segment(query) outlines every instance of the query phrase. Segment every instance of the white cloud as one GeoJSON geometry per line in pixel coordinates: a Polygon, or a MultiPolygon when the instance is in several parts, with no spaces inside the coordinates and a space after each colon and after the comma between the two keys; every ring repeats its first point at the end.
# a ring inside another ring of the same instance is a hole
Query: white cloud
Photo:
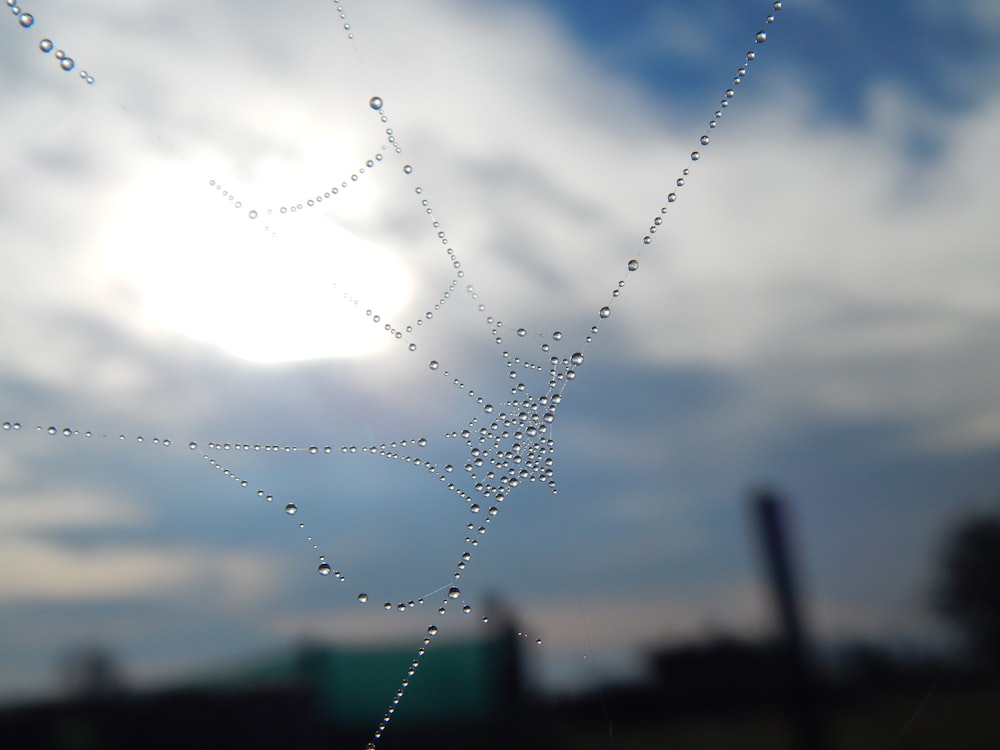
{"type": "Polygon", "coordinates": [[[260,603],[277,590],[279,577],[274,565],[259,554],[235,550],[217,552],[174,546],[109,543],[96,548],[86,548],[25,535],[6,539],[0,549],[0,566],[9,573],[0,579],[0,600],[10,605],[28,602],[41,602],[67,604],[91,601],[126,601],[163,600],[178,596],[189,596],[197,592],[210,594],[212,599],[231,607],[260,603]]]}
{"type": "MultiPolygon", "coordinates": [[[[1000,193],[997,172],[999,98],[986,99],[975,111],[942,122],[942,115],[915,105],[895,106],[901,94],[883,87],[872,91],[872,128],[859,132],[818,124],[808,92],[787,90],[780,95],[790,103],[771,112],[755,106],[711,169],[714,187],[681,207],[686,212],[666,258],[653,260],[653,272],[667,279],[667,295],[643,296],[624,308],[630,322],[621,333],[634,349],[665,364],[680,361],[719,366],[757,378],[772,397],[830,414],[934,420],[938,427],[998,401],[993,376],[1000,363],[993,332],[1000,317],[1000,262],[992,251],[992,209],[1000,193]],[[944,138],[940,156],[916,162],[905,156],[902,134],[922,118],[935,123],[944,138]]],[[[967,435],[969,444],[1000,439],[1000,427],[983,434],[981,424],[967,435]]],[[[944,427],[958,441],[956,426],[944,427]]]]}
{"type": "Polygon", "coordinates": [[[43,493],[26,490],[4,493],[0,500],[0,538],[9,538],[24,534],[76,529],[125,528],[148,525],[150,518],[148,511],[132,502],[117,498],[99,497],[84,491],[50,489],[43,493]]]}

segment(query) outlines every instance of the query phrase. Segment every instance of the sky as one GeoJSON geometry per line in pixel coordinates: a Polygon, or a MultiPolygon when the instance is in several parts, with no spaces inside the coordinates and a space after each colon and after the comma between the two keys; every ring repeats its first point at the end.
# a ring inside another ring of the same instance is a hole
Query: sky
{"type": "Polygon", "coordinates": [[[381,639],[418,646],[430,623],[447,639],[477,636],[489,596],[498,595],[516,611],[539,682],[565,689],[638,673],[646,650],[671,640],[770,633],[774,627],[747,500],[762,482],[787,496],[808,621],[817,642],[947,643],[948,633],[928,606],[945,533],[966,514],[996,510],[1000,479],[1000,257],[995,250],[1000,189],[1000,6],[984,0],[884,2],[788,0],[769,24],[770,1],[655,2],[349,3],[303,2],[290,9],[263,2],[75,3],[22,4],[34,23],[23,29],[14,13],[0,27],[0,228],[0,423],[0,549],[0,698],[12,699],[53,690],[59,657],[84,644],[109,644],[135,684],[152,684],[315,637],[346,644],[381,639]],[[534,439],[553,440],[519,485],[484,498],[466,470],[479,429],[533,405],[555,416],[534,439]],[[319,554],[343,577],[318,575],[319,554]],[[74,61],[62,71],[56,49],[74,61]]]}

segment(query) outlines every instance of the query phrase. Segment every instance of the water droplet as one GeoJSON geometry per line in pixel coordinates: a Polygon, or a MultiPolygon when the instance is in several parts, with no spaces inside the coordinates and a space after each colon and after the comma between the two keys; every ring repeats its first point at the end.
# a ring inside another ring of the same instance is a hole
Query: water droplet
{"type": "MultiPolygon", "coordinates": [[[[362,604],[368,603],[368,595],[365,593],[359,593],[357,597],[357,601],[362,604]]],[[[390,608],[391,605],[386,604],[386,609],[390,608]]]]}
{"type": "Polygon", "coordinates": [[[437,370],[439,367],[439,363],[435,360],[431,360],[428,365],[429,369],[432,370],[437,370]]]}
{"type": "Polygon", "coordinates": [[[412,166],[407,164],[408,165],[404,165],[403,170],[405,174],[411,174],[413,170],[412,166]]]}
{"type": "Polygon", "coordinates": [[[710,141],[710,137],[707,135],[703,135],[700,139],[700,145],[705,146],[709,145],[710,141]]]}
{"type": "Polygon", "coordinates": [[[584,361],[584,355],[579,352],[575,352],[571,357],[571,362],[577,366],[581,365],[584,361]]]}
{"type": "Polygon", "coordinates": [[[690,156],[690,157],[692,161],[696,161],[700,159],[700,153],[697,151],[693,151],[690,156]]]}
{"type": "Polygon", "coordinates": [[[517,331],[517,336],[522,337],[526,336],[526,329],[522,328],[518,328],[517,331]]]}
{"type": "Polygon", "coordinates": [[[198,444],[196,442],[192,441],[191,441],[188,446],[190,450],[195,450],[198,448],[198,444]]]}
{"type": "Polygon", "coordinates": [[[26,29],[31,27],[34,23],[34,17],[29,13],[22,13],[19,17],[18,21],[21,26],[26,29]]]}
{"type": "Polygon", "coordinates": [[[383,101],[381,97],[377,96],[372,96],[369,101],[369,104],[372,109],[377,111],[383,108],[383,101]]]}
{"type": "Polygon", "coordinates": [[[556,331],[552,334],[552,338],[557,341],[561,340],[563,335],[560,331],[556,331]]]}
{"type": "Polygon", "coordinates": [[[432,625],[428,627],[427,632],[428,636],[434,637],[438,634],[438,630],[437,626],[432,625]]]}
{"type": "Polygon", "coordinates": [[[53,427],[55,426],[50,426],[47,430],[48,434],[53,435],[57,434],[57,428],[53,427]]]}
{"type": "Polygon", "coordinates": [[[448,591],[448,598],[452,599],[456,599],[460,597],[461,593],[459,587],[451,587],[448,591]]]}
{"type": "Polygon", "coordinates": [[[611,316],[611,311],[609,307],[605,306],[600,309],[599,314],[601,318],[607,318],[611,316]]]}
{"type": "Polygon", "coordinates": [[[248,215],[250,219],[256,219],[258,215],[257,211],[255,210],[250,210],[248,215]]]}
{"type": "Polygon", "coordinates": [[[327,576],[331,573],[331,568],[328,563],[324,562],[320,563],[317,569],[318,573],[322,576],[327,576]]]}
{"type": "Polygon", "coordinates": [[[761,43],[765,42],[766,38],[766,32],[763,30],[761,30],[756,33],[755,39],[757,43],[761,43]]]}
{"type": "Polygon", "coordinates": [[[66,57],[60,60],[60,67],[65,71],[69,72],[74,68],[75,64],[72,58],[66,57]]]}
{"type": "Polygon", "coordinates": [[[51,52],[54,47],[54,43],[49,39],[45,38],[40,41],[38,45],[40,50],[45,53],[51,52]]]}
{"type": "Polygon", "coordinates": [[[297,506],[293,503],[289,503],[284,508],[285,512],[289,515],[293,515],[297,513],[297,506]]]}
{"type": "Polygon", "coordinates": [[[635,271],[639,268],[639,263],[637,259],[632,259],[628,261],[627,267],[629,271],[635,271]]]}
{"type": "Polygon", "coordinates": [[[652,240],[652,236],[646,235],[648,236],[644,236],[642,240],[643,244],[647,245],[651,244],[652,240]]]}

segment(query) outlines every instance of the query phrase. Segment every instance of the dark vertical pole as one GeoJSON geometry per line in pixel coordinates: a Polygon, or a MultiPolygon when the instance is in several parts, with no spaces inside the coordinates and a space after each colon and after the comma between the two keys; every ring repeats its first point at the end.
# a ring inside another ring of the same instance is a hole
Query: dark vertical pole
{"type": "Polygon", "coordinates": [[[773,492],[765,490],[755,493],[752,500],[754,514],[762,544],[764,560],[781,628],[782,651],[784,660],[786,700],[796,730],[798,745],[803,750],[824,750],[831,745],[821,722],[816,700],[815,687],[808,657],[804,627],[799,608],[799,597],[794,578],[794,566],[789,548],[787,522],[783,500],[773,492]]]}

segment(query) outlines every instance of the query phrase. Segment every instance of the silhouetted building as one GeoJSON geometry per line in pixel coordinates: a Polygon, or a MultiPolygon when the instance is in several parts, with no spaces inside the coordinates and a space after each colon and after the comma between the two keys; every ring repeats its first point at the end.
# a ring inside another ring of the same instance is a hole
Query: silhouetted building
{"type": "Polygon", "coordinates": [[[517,634],[512,627],[499,627],[485,639],[431,644],[410,677],[417,651],[412,647],[341,647],[312,643],[192,680],[183,686],[152,692],[124,692],[117,681],[111,681],[113,659],[74,657],[69,673],[76,688],[68,698],[0,710],[0,748],[100,750],[165,748],[316,748],[363,747],[388,711],[390,718],[378,747],[421,746],[427,739],[437,748],[467,746],[470,731],[475,733],[477,747],[541,746],[528,740],[527,701],[517,634]],[[406,680],[408,684],[397,708],[391,701],[406,680]]]}

